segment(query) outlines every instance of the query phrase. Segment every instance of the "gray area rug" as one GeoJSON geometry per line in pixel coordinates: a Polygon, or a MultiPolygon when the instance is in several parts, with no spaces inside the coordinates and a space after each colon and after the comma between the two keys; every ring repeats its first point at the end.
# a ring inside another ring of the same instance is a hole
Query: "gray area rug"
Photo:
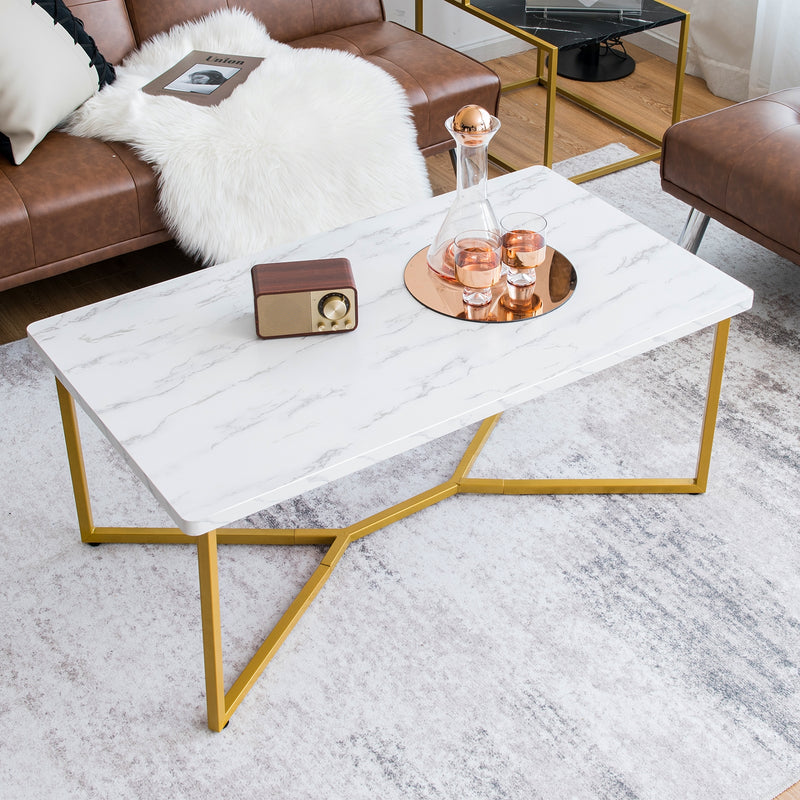
{"type": "MultiPolygon", "coordinates": [[[[178,546],[104,545],[92,549],[79,542],[52,377],[23,341],[0,348],[0,591],[3,613],[0,662],[0,784],[4,798],[403,798],[557,798],[675,800],[715,797],[768,800],[800,777],[800,511],[800,269],[712,222],[699,255],[755,288],[755,306],[733,321],[708,493],[700,496],[455,497],[353,544],[314,603],[221,734],[206,730],[198,586],[194,548],[178,546]]],[[[706,330],[505,414],[473,472],[473,477],[692,476],[712,338],[706,330]]],[[[258,525],[341,526],[448,478],[469,440],[473,427],[254,517],[258,525]]],[[[321,557],[317,548],[221,548],[222,613],[229,684],[321,557]]],[[[98,525],[168,524],[168,519],[83,416],[88,471],[98,525]]],[[[674,240],[687,209],[659,191],[657,166],[648,164],[592,182],[586,187],[674,240]]]]}

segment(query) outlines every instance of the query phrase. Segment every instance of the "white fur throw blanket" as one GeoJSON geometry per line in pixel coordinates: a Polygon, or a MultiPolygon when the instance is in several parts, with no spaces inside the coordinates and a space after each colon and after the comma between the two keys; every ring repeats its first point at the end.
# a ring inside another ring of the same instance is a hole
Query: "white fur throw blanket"
{"type": "Polygon", "coordinates": [[[129,143],[156,170],[159,180],[159,211],[180,247],[206,264],[257,253],[271,245],[289,242],[429,197],[431,193],[425,162],[416,145],[416,132],[404,91],[390,75],[378,67],[349,53],[319,49],[295,49],[271,39],[262,24],[246,11],[224,9],[147,40],[117,68],[117,80],[88,100],[68,119],[65,127],[71,134],[129,143]],[[193,50],[264,57],[264,62],[228,97],[215,106],[204,107],[176,98],[146,94],[139,90],[193,50]]]}

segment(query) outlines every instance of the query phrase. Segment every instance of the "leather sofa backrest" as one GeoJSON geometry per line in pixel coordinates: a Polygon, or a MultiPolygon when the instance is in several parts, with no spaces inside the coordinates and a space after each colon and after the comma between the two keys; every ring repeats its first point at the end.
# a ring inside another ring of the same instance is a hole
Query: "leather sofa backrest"
{"type": "Polygon", "coordinates": [[[86,31],[93,37],[98,48],[105,58],[114,64],[118,64],[124,57],[136,47],[136,42],[124,0],[65,0],[65,3],[76,17],[83,21],[86,31]]]}
{"type": "Polygon", "coordinates": [[[93,37],[101,53],[111,62],[117,64],[142,41],[173,26],[226,7],[238,7],[250,12],[263,22],[274,39],[286,42],[350,26],[385,19],[381,0],[260,0],[158,0],[65,0],[66,4],[75,15],[83,21],[86,29],[93,37]]]}
{"type": "Polygon", "coordinates": [[[264,23],[273,38],[286,42],[345,27],[383,19],[383,9],[381,0],[262,0],[171,0],[125,0],[135,39],[138,43],[179,23],[206,15],[212,11],[228,7],[238,7],[250,12],[264,23]]]}
{"type": "Polygon", "coordinates": [[[298,0],[235,0],[231,0],[230,5],[235,5],[251,12],[264,23],[271,37],[280,41],[287,42],[355,25],[382,20],[384,16],[381,0],[298,0]]]}

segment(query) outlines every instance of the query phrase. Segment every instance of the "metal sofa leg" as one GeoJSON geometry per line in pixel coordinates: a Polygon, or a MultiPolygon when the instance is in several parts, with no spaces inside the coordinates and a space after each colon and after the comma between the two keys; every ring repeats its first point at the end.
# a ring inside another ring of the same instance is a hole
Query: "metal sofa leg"
{"type": "Polygon", "coordinates": [[[692,208],[685,224],[682,232],[678,240],[679,245],[690,252],[696,254],[708,225],[710,217],[694,208],[692,208]]]}

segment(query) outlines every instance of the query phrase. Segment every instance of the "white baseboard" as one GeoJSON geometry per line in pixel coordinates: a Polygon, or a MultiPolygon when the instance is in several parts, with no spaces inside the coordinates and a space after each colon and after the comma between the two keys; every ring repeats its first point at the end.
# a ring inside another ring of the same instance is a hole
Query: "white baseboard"
{"type": "Polygon", "coordinates": [[[646,31],[628,36],[622,41],[628,41],[648,51],[673,63],[677,63],[678,49],[678,42],[669,36],[656,30],[646,31]]]}
{"type": "MultiPolygon", "coordinates": [[[[482,62],[528,50],[531,46],[514,36],[504,33],[487,23],[441,2],[433,2],[426,7],[424,30],[425,34],[482,62]]],[[[383,0],[387,20],[414,29],[415,17],[412,0],[383,0]]]]}
{"type": "MultiPolygon", "coordinates": [[[[673,63],[677,63],[679,41],[658,30],[652,30],[630,35],[624,39],[642,48],[673,63]]],[[[686,74],[696,76],[701,74],[698,67],[694,64],[691,47],[689,47],[687,57],[686,74]]]]}

